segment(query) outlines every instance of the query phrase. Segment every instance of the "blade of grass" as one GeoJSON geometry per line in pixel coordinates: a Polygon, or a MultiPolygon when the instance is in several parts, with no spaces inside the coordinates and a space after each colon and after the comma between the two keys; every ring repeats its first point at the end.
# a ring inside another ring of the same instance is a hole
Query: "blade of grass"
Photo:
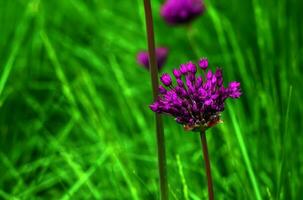
{"type": "Polygon", "coordinates": [[[12,43],[12,50],[6,63],[4,66],[2,73],[0,77],[0,98],[10,75],[14,62],[18,54],[20,47],[25,36],[26,32],[28,29],[28,25],[30,20],[32,16],[30,15],[33,7],[33,5],[37,6],[39,2],[39,0],[33,0],[28,3],[25,12],[18,25],[12,43]]]}
{"type": "Polygon", "coordinates": [[[55,71],[56,74],[62,85],[62,91],[65,96],[68,100],[72,108],[71,111],[72,112],[71,115],[73,115],[76,119],[80,118],[81,114],[77,106],[77,104],[74,95],[67,79],[64,72],[62,67],[59,61],[55,50],[52,44],[47,35],[44,31],[41,31],[40,34],[41,38],[46,49],[50,60],[54,67],[55,71]]]}
{"type": "Polygon", "coordinates": [[[15,197],[12,195],[8,194],[0,189],[0,197],[4,199],[5,200],[20,200],[20,198],[15,197]]]}
{"type": "MultiPolygon", "coordinates": [[[[286,146],[289,139],[288,128],[289,118],[290,104],[292,96],[292,86],[289,87],[289,92],[287,104],[285,119],[284,126],[284,133],[281,146],[282,148],[281,159],[280,168],[280,172],[278,176],[278,187],[275,199],[280,199],[281,197],[281,193],[283,190],[283,183],[285,183],[285,178],[287,174],[287,172],[285,171],[287,168],[288,163],[287,162],[287,157],[288,151],[287,146],[286,146]]],[[[288,197],[286,198],[290,198],[292,197],[288,197]]]]}
{"type": "Polygon", "coordinates": [[[23,177],[21,176],[19,171],[7,156],[1,152],[0,155],[0,160],[2,160],[2,162],[6,167],[6,172],[11,174],[11,176],[15,178],[17,180],[15,184],[14,189],[12,193],[14,193],[11,195],[17,194],[21,187],[22,189],[26,188],[26,186],[23,177]]]}
{"type": "Polygon", "coordinates": [[[189,200],[188,192],[188,188],[186,183],[186,179],[185,178],[182,164],[180,158],[179,154],[177,154],[176,157],[178,167],[178,171],[180,176],[183,188],[183,192],[184,198],[185,200],[189,200]]]}
{"type": "MultiPolygon", "coordinates": [[[[84,172],[84,175],[80,177],[76,183],[69,189],[61,199],[64,200],[73,199],[73,195],[89,180],[90,176],[92,176],[95,172],[98,167],[106,160],[110,153],[108,149],[105,149],[102,155],[100,155],[99,159],[86,171],[88,172],[84,172]]],[[[100,197],[99,198],[100,200],[100,197]]]]}
{"type": "Polygon", "coordinates": [[[117,157],[115,153],[113,153],[113,157],[118,165],[119,168],[121,172],[123,177],[127,184],[130,190],[132,197],[134,200],[138,200],[140,199],[138,195],[137,186],[136,188],[134,184],[133,184],[131,179],[128,174],[125,168],[118,157],[117,157]]]}
{"type": "Polygon", "coordinates": [[[229,112],[235,132],[240,148],[245,164],[251,181],[255,194],[256,199],[258,200],[262,200],[261,195],[260,189],[258,184],[256,176],[253,170],[252,163],[251,165],[250,159],[248,154],[246,145],[245,144],[244,139],[242,135],[241,129],[237,119],[236,118],[234,109],[230,104],[228,111],[229,109],[229,112]]]}
{"type": "MultiPolygon", "coordinates": [[[[63,147],[63,146],[58,143],[57,139],[50,135],[49,136],[49,140],[51,141],[51,145],[52,145],[54,149],[60,150],[60,154],[71,168],[74,172],[78,178],[79,179],[83,179],[81,178],[87,176],[83,169],[82,170],[82,166],[74,160],[72,154],[66,151],[63,147]]],[[[85,182],[85,183],[91,192],[95,199],[100,199],[101,197],[100,193],[99,192],[89,179],[85,182]]]]}

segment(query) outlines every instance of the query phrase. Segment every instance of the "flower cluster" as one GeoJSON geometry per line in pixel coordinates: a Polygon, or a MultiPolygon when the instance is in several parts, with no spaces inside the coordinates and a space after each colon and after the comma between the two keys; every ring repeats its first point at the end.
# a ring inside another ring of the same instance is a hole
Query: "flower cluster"
{"type": "Polygon", "coordinates": [[[163,5],[161,8],[161,14],[167,23],[174,25],[187,23],[191,21],[198,16],[202,14],[205,9],[204,2],[201,0],[167,0],[163,5]]]}
{"type": "MultiPolygon", "coordinates": [[[[168,53],[168,49],[164,47],[158,47],[160,48],[156,48],[156,56],[158,68],[160,70],[163,66],[167,58],[168,53]]],[[[147,51],[142,51],[137,54],[137,62],[141,65],[147,69],[149,69],[149,56],[147,51]]]]}
{"type": "Polygon", "coordinates": [[[197,75],[197,67],[194,63],[190,62],[183,64],[181,64],[179,69],[174,69],[173,73],[176,79],[176,83],[174,86],[171,76],[165,72],[160,79],[164,86],[160,85],[159,90],[160,94],[158,98],[154,103],[150,105],[151,110],[158,113],[162,113],[172,115],[177,122],[184,125],[185,130],[205,130],[210,127],[211,127],[220,122],[220,114],[224,109],[224,103],[227,98],[239,98],[241,94],[239,82],[231,82],[226,89],[223,84],[222,70],[218,68],[214,73],[210,70],[206,71],[208,67],[208,60],[204,58],[201,58],[198,64],[200,68],[204,71],[204,77],[197,75]]]}

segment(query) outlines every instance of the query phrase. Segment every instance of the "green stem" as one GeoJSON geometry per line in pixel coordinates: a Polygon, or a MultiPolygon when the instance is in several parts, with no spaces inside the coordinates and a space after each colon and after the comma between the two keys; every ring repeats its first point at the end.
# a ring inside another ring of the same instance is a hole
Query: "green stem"
{"type": "Polygon", "coordinates": [[[211,171],[209,158],[208,154],[208,150],[206,136],[205,131],[201,131],[200,134],[201,141],[202,145],[202,150],[205,163],[205,168],[207,177],[208,191],[209,200],[213,200],[214,198],[213,186],[212,182],[211,171]]]}
{"type": "MultiPolygon", "coordinates": [[[[144,0],[145,19],[146,23],[147,37],[149,56],[149,61],[151,77],[152,82],[153,96],[154,100],[156,100],[158,96],[158,85],[159,87],[158,78],[158,72],[155,48],[154,34],[152,12],[150,0],[144,0]]],[[[158,162],[160,181],[160,195],[162,200],[168,200],[168,191],[166,167],[166,163],[165,142],[164,133],[162,119],[160,115],[157,113],[155,114],[156,124],[157,145],[158,151],[158,162]]]]}

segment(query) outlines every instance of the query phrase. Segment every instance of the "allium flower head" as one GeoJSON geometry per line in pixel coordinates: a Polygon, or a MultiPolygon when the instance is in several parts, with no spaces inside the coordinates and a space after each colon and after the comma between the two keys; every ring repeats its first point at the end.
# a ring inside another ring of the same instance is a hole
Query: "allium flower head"
{"type": "Polygon", "coordinates": [[[202,14],[205,9],[204,3],[203,0],[167,0],[163,5],[161,8],[161,14],[167,23],[174,25],[187,23],[191,21],[198,16],[202,14]]]}
{"type": "MultiPolygon", "coordinates": [[[[168,49],[164,47],[158,47],[160,48],[156,48],[156,56],[158,68],[160,70],[163,66],[167,58],[168,53],[168,49]]],[[[149,56],[148,51],[142,51],[137,54],[137,62],[141,65],[147,69],[149,69],[149,56]]]]}
{"type": "Polygon", "coordinates": [[[241,94],[240,86],[240,82],[232,82],[225,88],[223,84],[222,70],[218,68],[214,73],[210,70],[206,71],[208,66],[208,61],[205,59],[201,59],[199,63],[200,68],[203,69],[204,76],[197,75],[197,68],[195,64],[191,62],[181,64],[179,69],[172,70],[176,80],[176,85],[173,84],[171,76],[165,72],[160,79],[164,86],[159,87],[160,94],[155,102],[150,105],[150,109],[155,112],[167,114],[173,116],[177,122],[183,125],[186,130],[195,130],[197,131],[204,130],[215,125],[220,122],[220,113],[224,110],[225,104],[225,100],[228,98],[239,98],[241,94]],[[204,63],[201,67],[201,60],[204,63]],[[207,61],[207,65],[204,64],[207,61]]]}

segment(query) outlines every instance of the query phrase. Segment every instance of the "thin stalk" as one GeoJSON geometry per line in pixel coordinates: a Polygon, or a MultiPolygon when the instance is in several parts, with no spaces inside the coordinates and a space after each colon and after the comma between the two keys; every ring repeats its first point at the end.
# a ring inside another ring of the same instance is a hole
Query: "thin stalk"
{"type": "Polygon", "coordinates": [[[202,145],[202,150],[205,163],[205,168],[207,177],[208,191],[209,200],[213,200],[214,198],[213,186],[212,182],[211,171],[209,158],[208,154],[208,150],[206,136],[205,131],[201,131],[200,134],[201,141],[202,145]]]}
{"type": "MultiPolygon", "coordinates": [[[[150,0],[144,0],[144,4],[145,16],[147,34],[147,38],[149,57],[149,61],[152,85],[153,95],[153,99],[156,100],[158,96],[158,85],[159,87],[158,78],[158,72],[156,56],[155,47],[154,35],[153,24],[152,12],[150,0]]],[[[157,113],[155,114],[156,128],[157,143],[158,153],[158,164],[160,180],[160,195],[162,200],[168,200],[168,191],[166,165],[165,139],[164,137],[163,124],[161,116],[157,113]]]]}

